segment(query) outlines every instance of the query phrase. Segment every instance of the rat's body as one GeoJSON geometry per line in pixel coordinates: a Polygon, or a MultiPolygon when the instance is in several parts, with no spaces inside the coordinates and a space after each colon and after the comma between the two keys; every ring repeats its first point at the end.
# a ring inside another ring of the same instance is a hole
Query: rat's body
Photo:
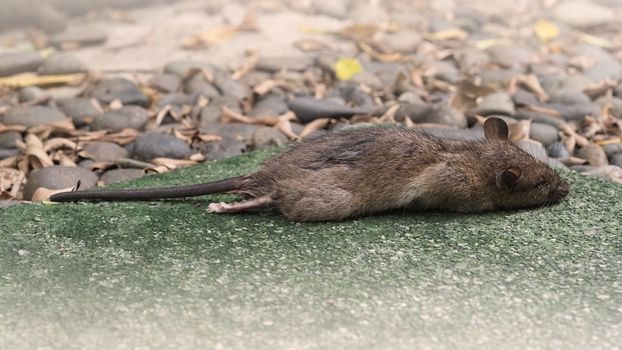
{"type": "Polygon", "coordinates": [[[337,220],[395,209],[406,208],[416,210],[436,209],[460,212],[477,212],[499,209],[510,209],[537,206],[558,202],[568,194],[569,186],[547,165],[537,160],[508,141],[506,123],[491,117],[485,124],[486,140],[472,141],[442,139],[411,130],[399,128],[362,128],[332,134],[301,143],[266,161],[258,171],[248,175],[205,184],[162,189],[107,191],[79,191],[52,195],[52,201],[85,200],[145,200],[193,196],[224,192],[241,194],[251,199],[236,203],[211,203],[209,210],[218,213],[233,213],[260,207],[275,207],[293,221],[320,221],[337,220]]]}

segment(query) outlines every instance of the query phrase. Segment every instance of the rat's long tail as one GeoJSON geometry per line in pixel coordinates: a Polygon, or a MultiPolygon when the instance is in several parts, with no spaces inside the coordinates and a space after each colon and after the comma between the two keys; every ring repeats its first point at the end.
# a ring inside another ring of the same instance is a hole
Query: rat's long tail
{"type": "Polygon", "coordinates": [[[162,199],[190,197],[221,193],[238,190],[245,181],[246,176],[241,176],[212,182],[199,184],[170,187],[137,189],[107,190],[95,190],[75,191],[60,193],[51,196],[50,200],[54,202],[60,202],[86,200],[119,201],[142,201],[162,199]]]}

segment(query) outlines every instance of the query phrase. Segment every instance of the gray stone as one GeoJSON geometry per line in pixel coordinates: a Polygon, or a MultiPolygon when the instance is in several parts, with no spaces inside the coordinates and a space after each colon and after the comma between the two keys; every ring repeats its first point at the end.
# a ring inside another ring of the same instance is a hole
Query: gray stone
{"type": "Polygon", "coordinates": [[[557,158],[567,158],[571,156],[564,143],[560,142],[556,142],[551,144],[547,147],[547,151],[550,157],[557,158]]]}
{"type": "Polygon", "coordinates": [[[590,98],[586,94],[579,90],[565,88],[560,90],[559,90],[552,93],[549,101],[550,103],[571,104],[577,104],[581,103],[582,104],[591,103],[590,98]]]}
{"type": "Polygon", "coordinates": [[[460,73],[458,69],[453,62],[447,61],[438,61],[433,64],[434,72],[434,78],[453,84],[457,83],[460,78],[460,73]]]}
{"type": "Polygon", "coordinates": [[[54,54],[50,57],[39,67],[38,71],[40,75],[70,74],[83,72],[87,70],[83,63],[74,55],[70,53],[66,52],[59,52],[54,54]]]}
{"type": "Polygon", "coordinates": [[[107,34],[96,29],[91,29],[85,30],[84,28],[80,28],[80,30],[68,30],[64,32],[56,34],[50,37],[49,40],[50,45],[57,47],[68,46],[66,45],[83,47],[88,46],[93,46],[103,44],[107,39],[107,34]]]}
{"type": "Polygon", "coordinates": [[[219,74],[215,77],[214,84],[223,95],[227,96],[231,96],[235,98],[239,101],[248,98],[253,94],[249,87],[245,85],[238,81],[233,80],[228,74],[219,74]]]}
{"type": "Polygon", "coordinates": [[[609,158],[613,157],[616,154],[622,153],[622,143],[615,143],[613,144],[608,144],[603,146],[603,149],[609,158]]]}
{"type": "Polygon", "coordinates": [[[38,52],[22,52],[18,53],[10,53],[0,54],[0,77],[13,75],[26,72],[32,72],[37,70],[40,65],[44,63],[44,58],[38,52]]]}
{"type": "Polygon", "coordinates": [[[263,71],[271,73],[275,73],[283,70],[299,72],[303,71],[310,66],[313,62],[313,60],[307,57],[301,56],[302,57],[288,56],[262,56],[259,60],[256,67],[257,70],[263,71]]]}
{"type": "Polygon", "coordinates": [[[491,62],[492,62],[507,68],[518,67],[524,66],[531,62],[536,54],[536,52],[531,48],[523,46],[509,45],[495,45],[487,50],[491,57],[491,62]]]}
{"type": "Polygon", "coordinates": [[[617,153],[619,154],[615,154],[610,160],[610,164],[613,165],[620,167],[622,167],[622,153],[617,153]]]}
{"type": "Polygon", "coordinates": [[[151,79],[150,85],[161,92],[168,93],[176,92],[180,88],[182,79],[178,75],[170,73],[161,73],[163,74],[158,74],[151,79]]]}
{"type": "Polygon", "coordinates": [[[125,106],[119,109],[109,111],[95,117],[91,126],[92,130],[110,130],[116,132],[120,131],[125,128],[138,129],[143,129],[147,124],[149,117],[147,110],[138,106],[125,106]]]}
{"type": "Polygon", "coordinates": [[[120,158],[127,158],[129,155],[128,151],[124,148],[114,143],[108,142],[97,141],[88,144],[83,147],[83,151],[88,152],[88,157],[84,157],[94,160],[96,162],[114,162],[120,158]]]}
{"type": "Polygon", "coordinates": [[[409,91],[402,93],[398,98],[398,102],[405,104],[414,104],[423,105],[424,103],[422,99],[416,93],[409,91]]]}
{"type": "Polygon", "coordinates": [[[3,149],[7,149],[16,148],[17,146],[17,142],[23,142],[23,139],[21,133],[16,131],[3,131],[5,132],[0,132],[0,148],[3,149]]]}
{"type": "Polygon", "coordinates": [[[108,184],[127,181],[143,177],[146,173],[140,169],[114,169],[105,172],[101,177],[102,184],[108,184]]]}
{"type": "Polygon", "coordinates": [[[202,95],[211,99],[216,98],[220,96],[220,91],[211,83],[206,80],[202,74],[197,74],[192,77],[185,82],[183,89],[184,92],[190,94],[198,94],[202,95]]]}
{"type": "Polygon", "coordinates": [[[243,154],[247,151],[247,143],[243,141],[235,139],[227,138],[220,141],[207,143],[201,146],[201,150],[205,155],[207,160],[220,160],[243,154]]]}
{"type": "Polygon", "coordinates": [[[0,148],[0,160],[15,156],[17,156],[20,152],[20,150],[18,149],[13,148],[11,149],[4,149],[0,148]]]}
{"type": "Polygon", "coordinates": [[[253,133],[251,142],[255,149],[268,147],[271,146],[280,146],[285,144],[290,140],[283,133],[274,127],[261,126],[256,128],[255,132],[253,133]]]}
{"type": "Polygon", "coordinates": [[[607,79],[617,80],[622,78],[622,65],[618,60],[612,59],[598,62],[591,66],[585,70],[585,76],[595,81],[601,81],[607,79]]]}
{"type": "Polygon", "coordinates": [[[98,179],[97,176],[90,171],[80,167],[56,166],[51,166],[32,171],[29,175],[28,180],[24,188],[24,199],[30,200],[33,194],[38,188],[42,187],[53,190],[75,187],[80,181],[80,189],[87,189],[95,186],[98,179]]]}
{"type": "Polygon", "coordinates": [[[544,148],[541,143],[531,140],[523,140],[516,142],[517,146],[537,159],[544,162],[547,162],[549,158],[547,152],[544,148]]]}
{"type": "Polygon", "coordinates": [[[165,65],[164,69],[164,73],[167,73],[176,75],[183,79],[187,78],[190,73],[195,70],[205,70],[209,71],[213,73],[217,69],[212,65],[207,63],[201,62],[192,61],[184,60],[179,61],[171,62],[165,65]]]}
{"type": "Polygon", "coordinates": [[[606,106],[608,106],[610,114],[617,118],[622,118],[622,99],[617,97],[603,96],[595,101],[596,105],[598,105],[601,110],[606,106]]]}
{"type": "Polygon", "coordinates": [[[467,128],[467,120],[464,114],[460,111],[446,104],[442,104],[434,106],[429,115],[423,120],[415,121],[421,123],[432,123],[448,125],[453,126],[460,128],[467,128]]]}
{"type": "Polygon", "coordinates": [[[102,114],[103,110],[97,101],[91,98],[83,97],[75,97],[71,98],[60,98],[55,101],[58,108],[71,118],[76,127],[81,127],[93,122],[94,118],[102,114]]]}
{"type": "Polygon", "coordinates": [[[107,79],[104,79],[98,82],[91,92],[91,96],[103,103],[108,104],[118,99],[124,105],[138,105],[144,107],[148,107],[149,101],[148,97],[141,92],[136,85],[136,84],[129,80],[124,78],[111,78],[107,79]]]}
{"type": "Polygon", "coordinates": [[[224,106],[236,112],[241,112],[238,102],[233,98],[229,96],[222,96],[214,99],[201,111],[200,118],[199,127],[202,128],[208,127],[212,124],[216,123],[220,123],[222,114],[222,107],[224,106]]]}
{"type": "Polygon", "coordinates": [[[373,4],[368,2],[358,2],[354,8],[350,13],[349,17],[354,23],[363,24],[371,24],[386,23],[389,17],[385,9],[381,6],[382,2],[378,2],[377,4],[373,4]]]}
{"type": "Polygon", "coordinates": [[[261,99],[258,103],[257,102],[249,114],[249,115],[254,116],[277,116],[282,114],[288,111],[289,109],[283,97],[274,95],[271,95],[261,99]]]}
{"type": "Polygon", "coordinates": [[[50,95],[45,91],[40,88],[35,86],[26,87],[19,90],[18,95],[18,99],[20,103],[31,102],[37,102],[46,100],[50,98],[50,95]]]}
{"type": "Polygon", "coordinates": [[[66,115],[60,111],[54,108],[41,106],[29,106],[25,107],[15,107],[8,111],[2,120],[3,123],[9,125],[20,125],[29,127],[63,121],[63,120],[67,119],[66,115]]]}
{"type": "Polygon", "coordinates": [[[571,26],[584,27],[594,26],[609,23],[615,18],[613,9],[591,2],[580,0],[572,0],[562,2],[553,9],[553,15],[559,20],[571,26]]]}
{"type": "Polygon", "coordinates": [[[151,132],[140,134],[133,143],[128,146],[131,157],[139,160],[143,160],[147,161],[156,158],[160,157],[178,159],[184,159],[189,157],[192,153],[192,151],[188,145],[183,141],[171,135],[151,132]]]}
{"type": "Polygon", "coordinates": [[[518,75],[523,73],[521,70],[513,69],[486,69],[481,71],[480,75],[483,84],[492,84],[505,85],[507,84],[518,75]]]}
{"type": "Polygon", "coordinates": [[[603,166],[608,164],[608,159],[606,154],[602,147],[597,144],[593,143],[589,143],[588,145],[582,147],[578,150],[576,154],[580,158],[586,159],[590,165],[597,166],[603,166]]]}
{"type": "Polygon", "coordinates": [[[500,114],[504,115],[511,116],[515,114],[515,109],[514,104],[511,97],[505,92],[499,91],[488,95],[483,97],[478,105],[468,112],[474,114],[485,116],[493,114],[500,114]]]}
{"type": "Polygon", "coordinates": [[[485,67],[489,64],[491,59],[489,54],[485,51],[474,48],[468,47],[456,50],[458,65],[462,71],[467,72],[475,72],[479,71],[481,67],[485,67]]]}
{"type": "Polygon", "coordinates": [[[561,117],[567,121],[571,121],[582,122],[586,116],[590,115],[594,116],[600,113],[598,107],[590,103],[565,104],[554,103],[550,104],[546,104],[545,107],[553,109],[560,113],[561,117]]]}
{"type": "Polygon", "coordinates": [[[220,136],[224,139],[231,139],[240,140],[250,144],[250,142],[257,126],[248,124],[238,123],[214,123],[200,129],[201,133],[207,134],[211,134],[220,136]]]}
{"type": "Polygon", "coordinates": [[[530,138],[536,141],[540,142],[546,146],[554,143],[559,140],[559,133],[558,129],[550,125],[542,123],[532,123],[530,129],[530,138]]]}
{"type": "Polygon", "coordinates": [[[409,30],[404,31],[400,31],[386,34],[383,39],[382,43],[390,52],[407,53],[411,53],[415,52],[418,46],[421,41],[421,35],[417,31],[409,30]]]}

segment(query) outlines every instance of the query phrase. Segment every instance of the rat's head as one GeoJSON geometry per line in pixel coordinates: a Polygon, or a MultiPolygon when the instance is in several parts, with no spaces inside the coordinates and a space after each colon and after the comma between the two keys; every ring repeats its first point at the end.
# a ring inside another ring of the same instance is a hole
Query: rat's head
{"type": "Polygon", "coordinates": [[[498,118],[488,118],[484,124],[485,136],[497,157],[496,166],[493,174],[494,178],[489,181],[489,188],[494,197],[492,201],[497,209],[504,209],[540,206],[558,203],[567,196],[570,190],[569,184],[565,181],[546,164],[537,160],[530,155],[511,143],[508,138],[508,128],[506,123],[498,118]]]}

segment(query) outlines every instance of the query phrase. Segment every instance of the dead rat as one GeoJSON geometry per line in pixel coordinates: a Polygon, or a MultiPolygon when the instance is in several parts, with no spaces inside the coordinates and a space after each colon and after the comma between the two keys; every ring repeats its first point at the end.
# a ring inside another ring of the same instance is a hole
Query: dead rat
{"type": "Polygon", "coordinates": [[[288,218],[295,221],[321,221],[338,220],[398,209],[426,210],[430,209],[460,212],[478,212],[500,209],[513,209],[546,205],[560,202],[569,192],[569,185],[548,166],[512,144],[508,139],[508,126],[499,118],[488,118],[484,124],[485,140],[471,141],[438,138],[421,132],[402,128],[360,128],[331,134],[305,141],[267,160],[256,173],[203,184],[165,188],[141,189],[72,191],[53,195],[51,201],[98,200],[147,200],[196,196],[218,193],[232,193],[244,196],[244,200],[234,203],[210,203],[209,211],[215,213],[237,213],[260,207],[275,207],[288,218]]]}

